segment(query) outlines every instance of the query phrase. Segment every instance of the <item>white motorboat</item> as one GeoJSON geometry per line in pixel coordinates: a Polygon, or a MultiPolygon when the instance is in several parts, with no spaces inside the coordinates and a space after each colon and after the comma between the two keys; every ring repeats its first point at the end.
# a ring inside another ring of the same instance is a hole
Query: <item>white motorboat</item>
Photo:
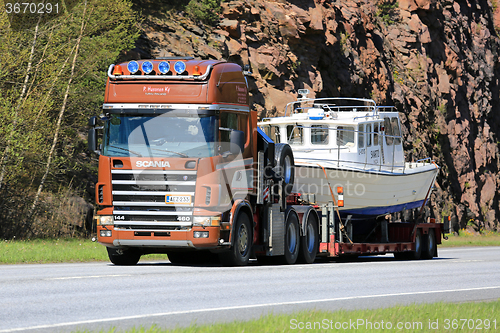
{"type": "Polygon", "coordinates": [[[413,162],[406,162],[403,149],[399,115],[394,107],[377,106],[372,99],[346,98],[306,98],[307,91],[300,91],[302,97],[286,106],[285,116],[262,119],[259,125],[274,142],[288,143],[292,148],[295,161],[295,172],[293,191],[313,199],[318,204],[325,204],[332,200],[331,188],[335,193],[337,187],[343,187],[344,207],[338,207],[342,216],[352,215],[353,220],[374,218],[383,215],[421,207],[428,198],[439,168],[430,158],[413,162]]]}

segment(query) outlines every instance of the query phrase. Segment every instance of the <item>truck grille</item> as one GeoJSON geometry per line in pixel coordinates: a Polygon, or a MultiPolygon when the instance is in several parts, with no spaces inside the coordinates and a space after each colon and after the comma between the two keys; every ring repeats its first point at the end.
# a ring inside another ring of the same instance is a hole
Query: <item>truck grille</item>
{"type": "Polygon", "coordinates": [[[178,230],[191,227],[196,180],[196,171],[192,170],[188,171],[184,170],[175,171],[167,170],[112,170],[112,188],[114,211],[115,228],[133,230],[178,230]],[[183,201],[189,198],[188,202],[176,203],[166,203],[167,196],[182,197],[183,201]]]}

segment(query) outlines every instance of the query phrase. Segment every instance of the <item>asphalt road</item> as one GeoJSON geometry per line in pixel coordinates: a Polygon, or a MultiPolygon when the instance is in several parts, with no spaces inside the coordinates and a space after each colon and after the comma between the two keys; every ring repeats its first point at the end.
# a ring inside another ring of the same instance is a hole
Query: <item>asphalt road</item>
{"type": "Polygon", "coordinates": [[[120,329],[156,324],[164,328],[189,325],[194,322],[198,324],[256,318],[269,313],[289,313],[306,309],[338,310],[384,307],[393,305],[443,301],[454,302],[500,299],[500,247],[439,249],[439,259],[415,261],[397,261],[390,255],[360,259],[349,262],[326,262],[307,265],[281,266],[261,266],[254,262],[247,267],[175,266],[168,262],[141,262],[136,266],[121,267],[106,263],[25,265],[0,265],[0,332],[68,332],[76,330],[107,330],[113,327],[120,329]]]}

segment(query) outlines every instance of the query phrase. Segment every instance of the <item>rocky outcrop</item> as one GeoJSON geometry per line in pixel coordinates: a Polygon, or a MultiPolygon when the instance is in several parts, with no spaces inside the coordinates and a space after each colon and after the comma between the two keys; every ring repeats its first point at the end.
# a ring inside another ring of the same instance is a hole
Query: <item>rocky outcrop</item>
{"type": "Polygon", "coordinates": [[[434,216],[453,215],[463,228],[471,215],[490,228],[497,228],[500,215],[499,173],[500,113],[500,41],[497,34],[500,29],[500,10],[494,1],[401,0],[397,1],[385,0],[376,1],[360,0],[337,1],[331,0],[279,0],[273,1],[251,0],[235,0],[222,2],[222,16],[218,26],[210,27],[190,21],[182,11],[149,15],[143,24],[143,34],[131,56],[167,56],[186,55],[227,60],[250,65],[253,75],[250,85],[254,108],[264,117],[283,113],[285,104],[296,99],[298,89],[307,88],[315,96],[369,97],[384,105],[394,104],[402,114],[407,158],[413,161],[430,155],[441,167],[436,189],[431,198],[431,208],[434,216]]]}

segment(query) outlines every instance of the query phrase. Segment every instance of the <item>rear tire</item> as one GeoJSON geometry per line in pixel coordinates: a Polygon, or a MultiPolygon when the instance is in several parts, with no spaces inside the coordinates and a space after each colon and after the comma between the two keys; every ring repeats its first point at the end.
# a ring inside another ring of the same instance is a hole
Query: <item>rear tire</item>
{"type": "Polygon", "coordinates": [[[298,218],[295,212],[290,212],[287,217],[285,229],[285,244],[283,260],[283,264],[293,264],[297,261],[299,253],[300,245],[300,232],[299,227],[298,218]]]}
{"type": "Polygon", "coordinates": [[[111,262],[115,265],[121,266],[132,265],[136,265],[140,259],[141,254],[138,250],[134,249],[118,249],[107,247],[108,256],[111,262]]]}
{"type": "Polygon", "coordinates": [[[435,238],[435,233],[433,229],[429,229],[429,230],[428,234],[424,237],[424,240],[422,250],[422,258],[425,259],[431,259],[436,256],[436,248],[437,246],[435,238]]]}
{"type": "Polygon", "coordinates": [[[288,144],[284,143],[276,143],[275,146],[275,170],[276,176],[283,177],[285,197],[292,193],[293,186],[294,182],[294,163],[293,152],[291,148],[288,144]]]}
{"type": "Polygon", "coordinates": [[[423,239],[420,228],[416,230],[415,241],[415,251],[399,252],[394,253],[394,256],[396,260],[416,260],[420,259],[422,255],[423,239]]]}
{"type": "Polygon", "coordinates": [[[411,260],[419,260],[421,257],[422,251],[423,239],[420,228],[416,230],[415,241],[415,251],[410,252],[409,255],[411,260]]]}
{"type": "Polygon", "coordinates": [[[233,243],[229,251],[219,253],[219,258],[222,264],[226,266],[242,266],[247,265],[250,257],[253,237],[250,220],[247,214],[241,212],[237,218],[233,230],[233,243]]]}
{"type": "Polygon", "coordinates": [[[299,263],[305,263],[310,264],[314,262],[317,254],[319,245],[318,230],[318,226],[316,220],[312,214],[310,214],[306,222],[307,224],[305,227],[305,234],[300,237],[300,248],[298,260],[299,263]]]}

